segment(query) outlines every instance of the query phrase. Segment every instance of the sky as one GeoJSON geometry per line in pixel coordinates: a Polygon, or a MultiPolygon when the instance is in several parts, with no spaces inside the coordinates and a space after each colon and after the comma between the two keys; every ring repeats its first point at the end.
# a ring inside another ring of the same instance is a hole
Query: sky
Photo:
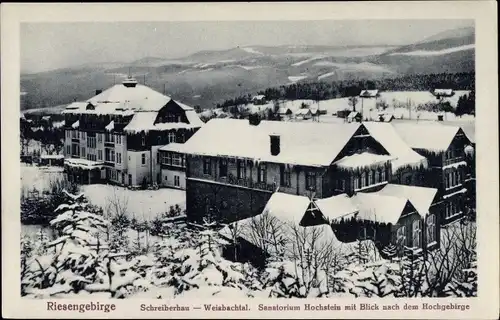
{"type": "Polygon", "coordinates": [[[146,57],[178,58],[203,50],[223,50],[240,46],[263,45],[394,45],[411,44],[446,30],[473,26],[472,20],[442,20],[384,20],[274,21],[174,22],[97,22],[61,23],[21,23],[21,73],[31,73],[102,62],[129,62],[146,57]]]}

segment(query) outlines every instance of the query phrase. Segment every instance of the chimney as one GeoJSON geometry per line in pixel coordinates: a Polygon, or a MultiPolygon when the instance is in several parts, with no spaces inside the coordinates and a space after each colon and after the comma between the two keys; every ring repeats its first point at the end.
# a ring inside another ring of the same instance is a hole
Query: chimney
{"type": "Polygon", "coordinates": [[[259,115],[255,113],[249,115],[249,124],[252,125],[256,126],[259,125],[259,124],[261,120],[259,115]]]}
{"type": "Polygon", "coordinates": [[[280,136],[277,134],[271,134],[270,137],[270,149],[271,155],[275,156],[279,154],[280,152],[280,136]]]}
{"type": "Polygon", "coordinates": [[[98,94],[102,93],[102,89],[98,89],[95,91],[95,95],[100,95],[98,94]]]}

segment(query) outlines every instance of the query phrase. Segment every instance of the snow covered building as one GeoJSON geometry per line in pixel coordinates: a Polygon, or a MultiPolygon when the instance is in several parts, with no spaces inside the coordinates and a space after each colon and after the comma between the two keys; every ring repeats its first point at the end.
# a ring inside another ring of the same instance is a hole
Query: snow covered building
{"type": "Polygon", "coordinates": [[[67,106],[64,112],[65,145],[64,150],[66,171],[69,179],[84,183],[91,183],[103,181],[130,186],[136,186],[155,183],[161,184],[162,180],[159,148],[170,143],[184,143],[201,127],[202,123],[194,109],[170,98],[146,86],[137,83],[135,79],[130,77],[119,83],[84,102],[75,102],[67,106]]]}
{"type": "Polygon", "coordinates": [[[446,97],[450,97],[454,95],[455,93],[453,89],[434,89],[432,92],[433,95],[437,98],[446,97]]]}
{"type": "Polygon", "coordinates": [[[362,98],[375,98],[379,96],[379,90],[375,90],[377,89],[373,90],[363,90],[361,91],[359,96],[362,98]]]}
{"type": "Polygon", "coordinates": [[[470,140],[461,128],[457,126],[442,125],[438,123],[433,124],[393,123],[395,129],[401,137],[412,149],[428,159],[429,167],[429,171],[424,179],[427,186],[438,189],[438,196],[444,203],[443,215],[442,220],[444,223],[453,221],[463,216],[465,196],[467,192],[466,179],[475,176],[474,172],[470,172],[471,166],[467,163],[467,159],[466,155],[467,147],[472,148],[470,140]]]}
{"type": "Polygon", "coordinates": [[[254,105],[263,105],[267,103],[267,101],[265,95],[257,95],[252,97],[252,101],[254,105]]]}
{"type": "Polygon", "coordinates": [[[198,221],[210,213],[217,214],[219,219],[232,221],[256,215],[262,211],[272,193],[278,190],[283,193],[311,197],[319,199],[345,193],[351,196],[360,192],[375,192],[391,182],[412,185],[422,185],[422,173],[427,166],[427,160],[409,147],[400,139],[391,124],[374,122],[358,123],[320,123],[268,121],[254,122],[232,119],[213,119],[208,122],[183,146],[182,151],[186,156],[186,196],[188,219],[198,221]]]}

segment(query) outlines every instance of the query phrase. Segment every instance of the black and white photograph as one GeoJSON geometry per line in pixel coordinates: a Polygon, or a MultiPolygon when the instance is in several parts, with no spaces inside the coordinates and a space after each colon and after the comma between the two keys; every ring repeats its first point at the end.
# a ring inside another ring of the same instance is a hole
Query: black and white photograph
{"type": "MultiPolygon", "coordinates": [[[[233,304],[230,299],[269,301],[259,305],[258,311],[305,311],[299,300],[319,299],[309,310],[341,310],[338,298],[355,299],[406,298],[437,298],[427,307],[435,311],[465,311],[465,305],[450,298],[478,298],[478,258],[476,188],[476,25],[475,19],[371,19],[365,14],[361,20],[333,19],[242,21],[97,21],[23,22],[19,23],[19,120],[19,136],[9,138],[20,147],[20,243],[11,238],[9,246],[20,247],[20,287],[12,292],[27,300],[49,299],[54,305],[67,299],[84,299],[103,302],[120,299],[160,300],[173,306],[181,299],[206,310],[208,298],[228,301],[207,306],[213,311],[249,311],[249,304],[233,304]]],[[[147,311],[164,311],[161,303],[145,304],[147,311]]]]}

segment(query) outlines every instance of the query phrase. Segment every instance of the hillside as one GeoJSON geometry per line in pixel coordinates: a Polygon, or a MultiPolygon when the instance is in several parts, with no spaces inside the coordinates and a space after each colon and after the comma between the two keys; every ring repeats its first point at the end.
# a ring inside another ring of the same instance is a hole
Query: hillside
{"type": "Polygon", "coordinates": [[[138,81],[188,104],[211,108],[227,99],[248,94],[253,94],[264,89],[301,82],[326,82],[363,79],[372,80],[418,74],[473,72],[475,55],[473,30],[457,29],[438,34],[420,42],[399,47],[389,46],[275,46],[246,46],[217,51],[201,51],[188,56],[175,59],[167,59],[160,57],[146,57],[129,63],[111,62],[54,70],[41,73],[21,76],[21,88],[24,93],[21,97],[21,109],[44,108],[67,104],[73,101],[87,99],[95,94],[95,90],[107,88],[122,81],[130,72],[138,81]]]}

